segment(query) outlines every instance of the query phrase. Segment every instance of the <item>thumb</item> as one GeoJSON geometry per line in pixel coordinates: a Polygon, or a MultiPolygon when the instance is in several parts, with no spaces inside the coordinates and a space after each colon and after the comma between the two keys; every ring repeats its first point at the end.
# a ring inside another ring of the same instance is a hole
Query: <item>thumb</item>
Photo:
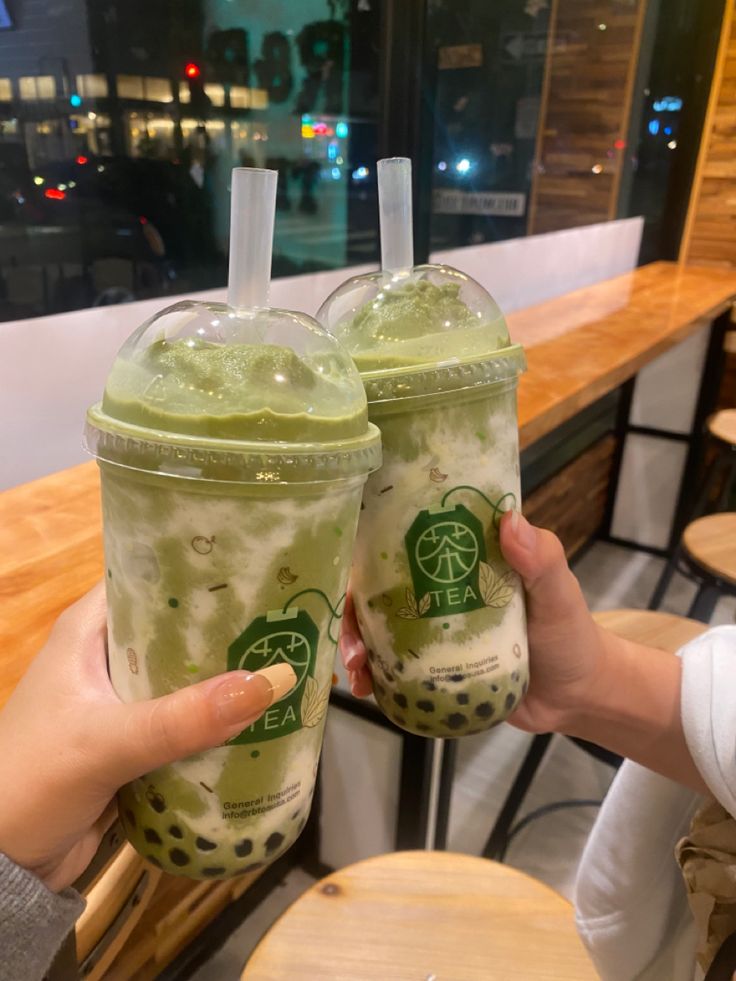
{"type": "Polygon", "coordinates": [[[288,693],[296,684],[296,674],[287,663],[278,663],[255,673],[233,671],[184,688],[156,699],[119,705],[116,710],[117,719],[108,719],[111,744],[104,760],[106,778],[115,783],[115,788],[147,772],[164,765],[221,745],[242,731],[258,719],[268,707],[288,693]]]}
{"type": "Polygon", "coordinates": [[[503,516],[500,526],[500,543],[506,561],[522,577],[527,595],[527,605],[531,617],[544,619],[548,624],[563,622],[587,609],[578,581],[568,566],[562,543],[552,532],[532,526],[518,511],[510,511],[503,516]]]}

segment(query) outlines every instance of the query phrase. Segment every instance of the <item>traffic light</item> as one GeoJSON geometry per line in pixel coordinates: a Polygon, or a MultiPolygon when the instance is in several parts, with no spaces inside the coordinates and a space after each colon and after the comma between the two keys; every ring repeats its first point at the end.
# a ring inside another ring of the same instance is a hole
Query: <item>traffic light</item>
{"type": "Polygon", "coordinates": [[[204,120],[209,117],[211,106],[211,101],[204,90],[204,83],[200,66],[196,62],[190,61],[185,66],[183,72],[185,78],[188,84],[190,95],[189,105],[192,113],[196,118],[204,120]]]}

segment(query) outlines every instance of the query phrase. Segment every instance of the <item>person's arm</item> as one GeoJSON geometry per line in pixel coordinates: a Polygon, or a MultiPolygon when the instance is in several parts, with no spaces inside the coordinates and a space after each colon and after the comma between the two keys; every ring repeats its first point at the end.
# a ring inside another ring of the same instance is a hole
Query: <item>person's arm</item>
{"type": "Polygon", "coordinates": [[[58,893],[50,891],[37,876],[19,866],[5,855],[0,854],[0,948],[2,955],[0,966],[0,978],[33,980],[44,976],[61,944],[74,925],[86,904],[72,888],[58,893]]]}
{"type": "Polygon", "coordinates": [[[121,785],[153,769],[222,744],[254,722],[268,707],[291,689],[297,677],[287,664],[274,665],[259,672],[232,671],[156,699],[123,704],[115,694],[106,669],[104,590],[99,586],[62,615],[49,638],[0,713],[0,978],[41,979],[63,938],[85,905],[69,887],[87,866],[117,811],[113,797],[121,785]]]}
{"type": "MultiPolygon", "coordinates": [[[[557,732],[587,739],[704,794],[708,790],[693,760],[684,737],[680,708],[682,668],[679,657],[653,648],[630,643],[596,626],[588,610],[580,586],[568,566],[561,543],[553,533],[533,527],[516,511],[503,516],[500,530],[501,546],[506,559],[522,578],[526,589],[530,654],[530,686],[526,697],[509,721],[528,732],[557,732]]],[[[340,648],[355,695],[366,695],[372,691],[365,650],[351,605],[347,608],[340,648]]]]}

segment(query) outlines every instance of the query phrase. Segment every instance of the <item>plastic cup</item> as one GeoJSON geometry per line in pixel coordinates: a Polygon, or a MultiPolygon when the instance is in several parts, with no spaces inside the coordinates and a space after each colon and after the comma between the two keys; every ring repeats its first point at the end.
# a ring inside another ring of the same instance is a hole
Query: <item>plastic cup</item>
{"type": "Polygon", "coordinates": [[[366,387],[370,418],[381,429],[384,464],[368,481],[363,498],[352,578],[357,615],[367,646],[375,698],[384,713],[400,727],[423,736],[454,737],[483,731],[505,719],[518,705],[528,686],[528,656],[523,592],[518,578],[505,562],[499,548],[498,525],[503,511],[521,504],[516,401],[517,378],[525,363],[521,348],[510,343],[504,318],[492,298],[478,283],[452,267],[427,265],[406,269],[388,269],[346,281],[323,305],[317,317],[351,352],[366,387]]]}
{"type": "Polygon", "coordinates": [[[167,308],[139,328],[122,347],[110,372],[102,402],[89,410],[85,441],[100,465],[108,609],[109,667],[114,688],[124,702],[155,697],[232,669],[254,670],[287,661],[297,674],[297,686],[256,722],[225,745],[147,774],[120,790],[119,811],[128,838],[143,856],[169,873],[213,880],[252,871],[276,859],[293,843],[306,823],[313,793],[332,678],[335,651],[363,487],[368,473],[380,464],[380,434],[368,423],[364,389],[348,354],[313,319],[297,313],[261,307],[246,310],[215,303],[181,303],[167,308]]]}

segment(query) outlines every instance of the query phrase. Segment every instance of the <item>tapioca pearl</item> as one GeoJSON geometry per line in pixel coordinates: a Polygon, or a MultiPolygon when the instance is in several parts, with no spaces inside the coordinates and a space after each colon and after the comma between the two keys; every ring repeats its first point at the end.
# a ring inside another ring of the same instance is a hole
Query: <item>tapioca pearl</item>
{"type": "Polygon", "coordinates": [[[214,850],[218,845],[214,842],[199,835],[195,840],[195,844],[198,849],[202,851],[209,851],[214,850]]]}
{"type": "Polygon", "coordinates": [[[475,707],[475,715],[482,719],[488,719],[492,717],[495,711],[494,705],[490,702],[482,702],[475,707]]]}
{"type": "Polygon", "coordinates": [[[463,713],[450,713],[446,718],[442,720],[443,724],[453,731],[457,730],[468,724],[468,719],[463,713]]]}
{"type": "Polygon", "coordinates": [[[169,850],[169,857],[172,863],[178,867],[182,867],[190,863],[191,860],[189,855],[182,849],[178,848],[173,848],[169,850]]]}
{"type": "Polygon", "coordinates": [[[429,680],[425,680],[421,682],[422,687],[429,691],[433,692],[436,691],[436,685],[434,681],[429,680]]]}
{"type": "Polygon", "coordinates": [[[242,858],[246,857],[252,853],[253,847],[252,839],[244,838],[234,846],[234,850],[237,857],[242,858]]]}
{"type": "Polygon", "coordinates": [[[401,661],[396,661],[394,666],[394,670],[398,673],[400,674],[404,672],[404,665],[401,661]]]}
{"type": "Polygon", "coordinates": [[[511,675],[511,680],[516,683],[518,683],[520,679],[520,674],[518,671],[514,671],[511,675]]]}
{"type": "Polygon", "coordinates": [[[266,853],[270,854],[275,851],[281,846],[285,839],[285,836],[281,833],[277,832],[273,832],[268,838],[265,845],[266,853]]]}
{"type": "Polygon", "coordinates": [[[509,692],[506,696],[504,704],[507,711],[509,711],[513,708],[517,701],[516,696],[513,692],[509,692]]]}
{"type": "Polygon", "coordinates": [[[458,704],[463,705],[467,705],[469,702],[469,697],[467,693],[457,693],[456,698],[458,704]]]}
{"type": "Polygon", "coordinates": [[[150,855],[146,855],[146,860],[157,868],[161,869],[162,865],[160,860],[154,856],[149,854],[150,855]]]}
{"type": "Polygon", "coordinates": [[[156,830],[152,828],[146,828],[144,831],[144,837],[147,842],[151,844],[162,845],[162,840],[160,836],[156,830]]]}
{"type": "Polygon", "coordinates": [[[388,671],[384,671],[384,676],[386,680],[390,683],[394,683],[395,679],[394,675],[390,672],[388,671]]]}
{"type": "Polygon", "coordinates": [[[433,702],[427,699],[416,701],[416,705],[419,710],[428,713],[435,711],[435,706],[433,702]]]}
{"type": "Polygon", "coordinates": [[[135,815],[133,811],[129,809],[125,809],[124,814],[124,818],[131,827],[131,828],[136,829],[137,825],[137,821],[135,815]]]}
{"type": "Polygon", "coordinates": [[[297,809],[291,816],[291,820],[293,821],[298,819],[300,815],[301,811],[297,809]]]}
{"type": "Polygon", "coordinates": [[[406,719],[402,716],[398,714],[393,714],[392,719],[396,725],[402,727],[406,725],[406,719]]]}
{"type": "Polygon", "coordinates": [[[408,705],[408,701],[405,695],[401,692],[393,694],[393,701],[401,708],[406,709],[408,705]]]}
{"type": "Polygon", "coordinates": [[[454,673],[449,676],[448,679],[451,682],[459,683],[465,680],[465,675],[461,673],[454,673]]]}
{"type": "Polygon", "coordinates": [[[159,793],[154,791],[150,791],[146,794],[146,798],[151,807],[158,813],[163,813],[166,809],[166,802],[164,797],[159,793]]]}
{"type": "Polygon", "coordinates": [[[207,877],[217,877],[225,874],[226,870],[224,867],[206,867],[202,869],[202,874],[207,877]]]}
{"type": "Polygon", "coordinates": [[[425,723],[421,722],[417,722],[415,728],[421,732],[426,733],[431,731],[431,727],[425,723]]]}
{"type": "Polygon", "coordinates": [[[525,680],[522,686],[522,696],[526,695],[528,690],[529,684],[528,680],[525,680]]]}
{"type": "Polygon", "coordinates": [[[168,829],[169,835],[175,838],[179,839],[183,839],[183,833],[182,829],[175,825],[171,825],[168,829]]]}
{"type": "Polygon", "coordinates": [[[256,871],[262,869],[266,863],[260,862],[250,864],[243,869],[243,873],[248,873],[256,871]]]}
{"type": "Polygon", "coordinates": [[[497,693],[498,693],[499,689],[499,688],[498,684],[494,683],[493,682],[490,686],[492,692],[497,693]]]}

